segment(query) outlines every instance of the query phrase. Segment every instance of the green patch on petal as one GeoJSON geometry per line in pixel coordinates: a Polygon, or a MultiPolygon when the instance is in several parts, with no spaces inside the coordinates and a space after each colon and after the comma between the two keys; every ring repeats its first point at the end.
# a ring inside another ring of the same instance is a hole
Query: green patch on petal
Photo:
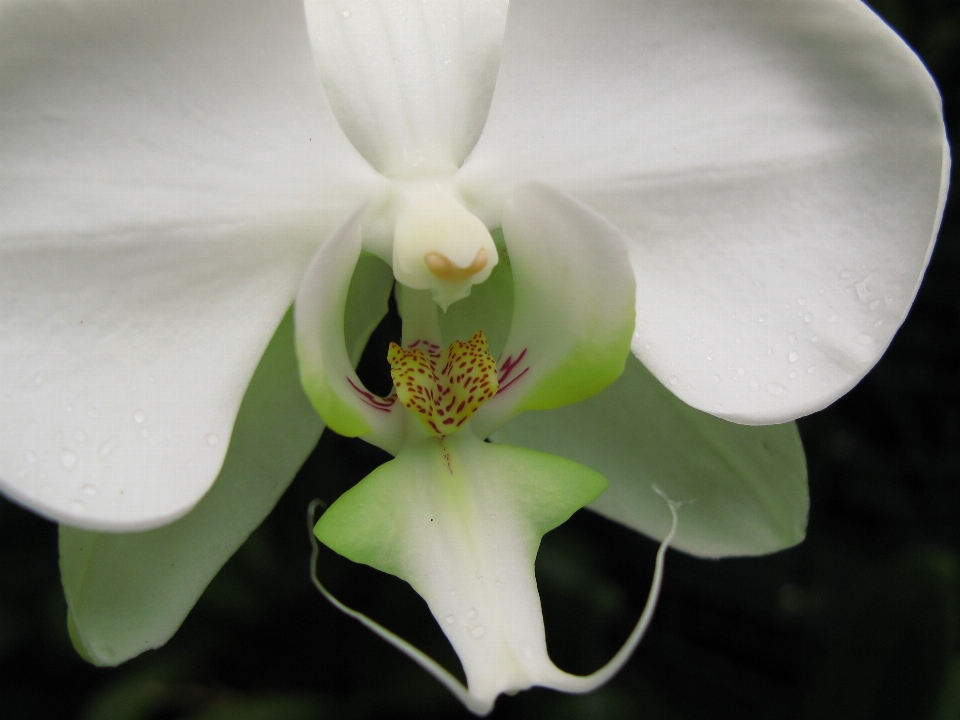
{"type": "Polygon", "coordinates": [[[589,468],[562,458],[517,447],[485,443],[469,432],[445,438],[434,438],[405,446],[396,458],[380,467],[339,498],[322,516],[314,529],[318,539],[339,554],[406,580],[425,599],[462,661],[472,696],[491,699],[500,693],[556,682],[559,673],[547,655],[541,612],[534,575],[534,561],[542,535],[567,520],[574,512],[596,498],[607,487],[604,477],[589,468]]]}

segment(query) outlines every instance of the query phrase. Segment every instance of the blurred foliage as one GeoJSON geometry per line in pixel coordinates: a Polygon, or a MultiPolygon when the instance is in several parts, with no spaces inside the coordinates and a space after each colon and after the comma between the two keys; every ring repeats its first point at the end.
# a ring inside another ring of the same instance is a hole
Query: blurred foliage
{"type": "MultiPolygon", "coordinates": [[[[812,503],[808,539],[802,546],[770,557],[711,562],[670,553],[659,613],[635,657],[614,681],[596,693],[576,698],[538,689],[499,700],[494,718],[709,720],[955,720],[960,717],[960,388],[960,211],[956,200],[949,204],[938,246],[912,312],[881,363],[857,388],[826,410],[799,422],[809,460],[812,503]]],[[[314,496],[330,502],[385,458],[361,442],[327,434],[275,511],[221,572],[169,645],[116,669],[93,668],[75,656],[67,636],[53,525],[0,499],[0,716],[6,720],[265,720],[470,718],[438,684],[398,653],[329,606],[309,585],[305,507],[314,496]]],[[[647,591],[655,548],[651,542],[588,513],[580,513],[545,539],[537,565],[551,650],[560,667],[585,673],[605,662],[632,628],[647,591]]],[[[319,566],[322,579],[345,602],[372,615],[453,669],[457,660],[420,599],[403,583],[324,552],[319,566]]],[[[960,123],[960,5],[954,0],[874,0],[874,6],[922,57],[941,86],[949,129],[960,123]]],[[[378,331],[361,372],[384,374],[383,345],[399,333],[395,317],[378,331]]]]}

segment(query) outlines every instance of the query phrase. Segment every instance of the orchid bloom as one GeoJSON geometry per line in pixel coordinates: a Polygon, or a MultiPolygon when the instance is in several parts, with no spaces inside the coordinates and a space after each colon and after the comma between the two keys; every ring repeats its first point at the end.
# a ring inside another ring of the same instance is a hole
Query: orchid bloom
{"type": "Polygon", "coordinates": [[[608,678],[633,647],[589,679],[558,670],[548,658],[532,564],[541,535],[584,506],[689,553],[706,557],[771,553],[803,539],[807,507],[805,465],[794,419],[822,408],[850,389],[877,362],[910,307],[932,249],[946,196],[949,158],[937,89],[917,57],[864,5],[836,0],[511,1],[203,0],[187,3],[4,0],[0,6],[0,485],[6,496],[61,524],[61,566],[74,644],[94,663],[114,665],[169,640],[215,573],[271,509],[324,429],[364,438],[397,456],[335,502],[317,524],[316,535],[337,552],[405,578],[426,600],[463,662],[468,688],[451,687],[474,712],[488,712],[498,694],[538,684],[581,692],[608,678]],[[404,340],[389,351],[396,393],[382,398],[366,390],[353,369],[395,286],[404,340]]]}

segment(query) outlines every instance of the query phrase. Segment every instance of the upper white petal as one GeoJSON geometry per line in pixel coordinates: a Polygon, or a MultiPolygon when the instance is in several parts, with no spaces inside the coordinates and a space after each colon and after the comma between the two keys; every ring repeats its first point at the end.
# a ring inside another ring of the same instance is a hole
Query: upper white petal
{"type": "Polygon", "coordinates": [[[500,74],[484,133],[458,176],[460,190],[488,225],[497,217],[512,183],[536,177],[562,188],[606,216],[627,235],[637,280],[637,329],[633,351],[677,396],[698,408],[740,422],[773,423],[815,411],[842,395],[877,361],[908,310],[931,250],[945,199],[949,161],[937,89],[916,56],[862,4],[822,0],[706,1],[563,3],[514,0],[510,9],[500,74]]]}
{"type": "Polygon", "coordinates": [[[507,0],[460,0],[371,2],[351,0],[305,0],[310,35],[323,82],[336,115],[356,147],[379,170],[389,176],[418,176],[455,171],[475,144],[486,118],[498,67],[507,0]]]}
{"type": "Polygon", "coordinates": [[[342,134],[325,101],[313,64],[301,6],[295,2],[206,2],[185,3],[115,2],[9,2],[0,6],[0,488],[16,500],[64,523],[97,530],[144,530],[180,517],[202,497],[220,470],[239,404],[258,360],[295,293],[302,271],[319,241],[380,180],[342,134]]]}

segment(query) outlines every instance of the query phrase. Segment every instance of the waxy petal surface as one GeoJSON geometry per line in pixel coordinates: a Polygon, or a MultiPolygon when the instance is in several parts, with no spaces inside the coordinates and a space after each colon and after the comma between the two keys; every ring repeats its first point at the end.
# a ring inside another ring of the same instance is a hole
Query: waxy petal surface
{"type": "Polygon", "coordinates": [[[459,189],[488,224],[499,212],[514,182],[537,177],[578,198],[605,216],[627,236],[637,283],[636,354],[661,382],[694,407],[743,423],[775,423],[821,409],[852,387],[875,364],[907,312],[929,257],[945,199],[949,161],[937,88],[917,58],[865,5],[821,0],[782,1],[688,0],[583,3],[516,0],[511,5],[499,78],[484,133],[458,176],[459,189]]]}
{"type": "Polygon", "coordinates": [[[337,117],[352,142],[375,167],[389,177],[415,177],[438,173],[447,175],[458,168],[473,147],[483,127],[497,74],[507,5],[506,0],[445,0],[436,3],[408,0],[389,2],[359,2],[355,0],[306,0],[305,7],[310,36],[323,84],[337,117]]]}
{"type": "Polygon", "coordinates": [[[380,181],[342,134],[320,90],[299,3],[293,2],[9,2],[0,7],[0,471],[0,486],[10,497],[66,524],[109,531],[141,530],[167,523],[188,511],[209,488],[219,472],[240,402],[259,358],[293,298],[301,273],[318,242],[356,206],[356,193],[380,181]]]}
{"type": "Polygon", "coordinates": [[[756,427],[735,424],[697,410],[677,399],[634,358],[630,357],[622,376],[601,393],[578,404],[552,410],[523,414],[497,432],[493,439],[563,456],[600,471],[609,481],[609,489],[589,506],[593,510],[657,540],[663,539],[671,528],[671,514],[654,487],[681,505],[674,547],[697,556],[714,557],[767,554],[792,546],[804,539],[809,504],[805,458],[795,423],[756,427]]]}
{"type": "Polygon", "coordinates": [[[555,407],[584,399],[603,389],[620,375],[628,352],[634,321],[634,282],[622,237],[607,221],[571,198],[541,183],[525,183],[514,187],[503,211],[503,232],[514,284],[514,303],[509,336],[498,359],[499,392],[477,412],[471,425],[482,438],[521,411],[555,407]]]}
{"type": "Polygon", "coordinates": [[[602,492],[606,482],[598,473],[568,460],[516,447],[491,445],[466,432],[405,446],[402,452],[336,500],[316,525],[316,536],[337,553],[407,580],[425,600],[462,661],[471,696],[491,704],[499,693],[516,691],[537,684],[552,686],[567,679],[548,658],[533,565],[542,535],[568,519],[571,514],[602,492]]]}
{"type": "Polygon", "coordinates": [[[222,469],[212,489],[189,514],[174,523],[143,533],[103,534],[61,526],[60,538],[61,568],[73,639],[89,660],[102,665],[116,665],[147,650],[163,645],[177,630],[211,579],[271,510],[317,442],[323,427],[299,384],[294,348],[292,315],[288,314],[265,352],[245,394],[222,469]]]}
{"type": "Polygon", "coordinates": [[[394,282],[390,267],[372,255],[361,255],[360,207],[315,253],[303,277],[295,302],[296,341],[301,380],[308,396],[319,414],[334,431],[349,437],[360,436],[394,454],[399,450],[400,424],[395,398],[380,398],[366,389],[353,368],[360,357],[345,334],[346,318],[362,313],[369,321],[366,327],[367,337],[387,309],[387,299],[394,282]]]}

